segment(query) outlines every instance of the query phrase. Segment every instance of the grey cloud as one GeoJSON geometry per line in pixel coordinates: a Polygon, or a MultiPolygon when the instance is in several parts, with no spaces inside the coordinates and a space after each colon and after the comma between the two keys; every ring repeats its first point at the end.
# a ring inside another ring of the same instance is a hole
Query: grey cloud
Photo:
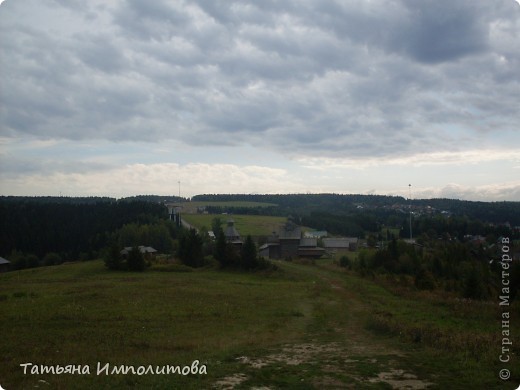
{"type": "Polygon", "coordinates": [[[520,198],[520,186],[515,184],[505,185],[494,185],[483,187],[469,188],[454,184],[452,184],[444,187],[434,192],[433,191],[433,196],[444,198],[476,200],[499,201],[507,200],[510,201],[518,201],[520,198]]]}
{"type": "Polygon", "coordinates": [[[270,0],[260,2],[254,1],[237,1],[217,0],[213,1],[201,0],[194,1],[202,11],[203,10],[209,17],[213,18],[216,22],[229,28],[233,29],[244,24],[249,25],[268,25],[273,26],[272,15],[280,13],[284,9],[284,5],[278,2],[268,1],[270,0]]]}
{"type": "Polygon", "coordinates": [[[121,29],[124,35],[134,38],[145,40],[155,40],[164,41],[170,39],[174,32],[182,30],[188,23],[190,19],[186,14],[178,11],[172,6],[177,3],[160,0],[149,1],[131,0],[125,0],[120,3],[114,14],[114,21],[121,29]]]}
{"type": "Polygon", "coordinates": [[[426,63],[435,63],[455,60],[464,56],[481,52],[487,49],[488,24],[484,17],[486,10],[479,2],[466,0],[443,3],[432,0],[418,2],[407,0],[405,2],[410,13],[410,25],[402,32],[408,36],[408,40],[403,39],[405,49],[413,58],[426,63]]]}
{"type": "Polygon", "coordinates": [[[78,35],[75,39],[79,44],[79,48],[74,49],[80,59],[89,67],[109,73],[114,73],[123,70],[126,60],[121,52],[111,41],[107,40],[105,36],[90,36],[78,35]]]}
{"type": "Polygon", "coordinates": [[[55,158],[43,158],[38,160],[11,156],[0,155],[0,159],[2,166],[2,170],[0,173],[0,177],[4,178],[15,178],[21,175],[38,175],[45,176],[58,173],[67,174],[98,172],[109,170],[115,167],[109,164],[89,161],[74,161],[74,164],[65,161],[61,161],[55,158]]]}
{"type": "Polygon", "coordinates": [[[489,4],[467,0],[461,0],[449,2],[404,0],[387,2],[385,4],[374,2],[368,3],[360,1],[343,4],[324,2],[316,6],[317,15],[316,22],[324,29],[330,29],[339,37],[345,40],[359,42],[393,53],[404,53],[414,60],[425,63],[437,63],[456,60],[465,56],[482,52],[488,49],[489,22],[500,13],[498,9],[489,4]]]}
{"type": "Polygon", "coordinates": [[[518,10],[495,1],[416,2],[412,1],[369,2],[275,1],[249,2],[208,1],[179,2],[127,0],[108,6],[103,2],[75,3],[63,10],[57,0],[49,10],[44,3],[31,3],[37,10],[41,8],[47,19],[24,18],[24,5],[3,9],[0,16],[1,40],[1,135],[31,134],[43,138],[89,138],[142,140],[156,142],[170,138],[196,145],[231,145],[254,144],[290,154],[377,156],[403,154],[431,150],[451,150],[458,141],[464,141],[467,147],[495,142],[493,134],[508,129],[520,121],[517,106],[520,78],[517,70],[520,63],[518,10]],[[67,11],[70,21],[52,20],[52,15],[60,16],[67,11]],[[460,134],[451,131],[454,126],[465,130],[460,134]]]}

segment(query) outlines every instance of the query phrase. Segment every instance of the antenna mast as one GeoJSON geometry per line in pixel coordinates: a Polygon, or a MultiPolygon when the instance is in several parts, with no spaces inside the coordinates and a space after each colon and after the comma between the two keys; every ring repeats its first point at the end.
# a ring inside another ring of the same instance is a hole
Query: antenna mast
{"type": "Polygon", "coordinates": [[[411,184],[409,184],[409,220],[410,236],[410,240],[411,242],[413,238],[412,231],[412,218],[411,201],[411,184]]]}

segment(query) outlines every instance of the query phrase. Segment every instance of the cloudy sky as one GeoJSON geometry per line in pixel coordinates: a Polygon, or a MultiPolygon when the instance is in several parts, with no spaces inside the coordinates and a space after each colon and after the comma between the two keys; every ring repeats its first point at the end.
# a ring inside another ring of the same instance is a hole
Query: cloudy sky
{"type": "Polygon", "coordinates": [[[129,196],[139,194],[178,194],[180,181],[183,197],[204,193],[317,193],[321,192],[408,195],[411,184],[413,198],[445,197],[475,200],[520,200],[520,5],[514,0],[336,0],[273,0],[251,1],[213,0],[5,0],[0,7],[0,195],[129,196]]]}

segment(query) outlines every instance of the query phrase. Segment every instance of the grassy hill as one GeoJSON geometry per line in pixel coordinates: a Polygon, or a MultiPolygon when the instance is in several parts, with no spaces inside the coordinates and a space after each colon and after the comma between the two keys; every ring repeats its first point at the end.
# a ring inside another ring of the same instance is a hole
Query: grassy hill
{"type": "MultiPolygon", "coordinates": [[[[4,388],[101,389],[133,388],[173,389],[248,388],[254,387],[304,389],[351,388],[382,389],[396,387],[451,389],[484,388],[512,389],[520,382],[519,370],[498,362],[500,321],[496,316],[497,308],[476,302],[469,304],[416,293],[391,292],[370,280],[348,273],[327,261],[314,265],[279,262],[280,271],[268,274],[247,274],[206,269],[189,272],[162,272],[153,267],[144,273],[108,272],[101,261],[93,261],[0,274],[0,324],[2,329],[0,383],[4,388]],[[96,375],[96,364],[135,366],[190,365],[195,359],[207,367],[207,374],[195,375],[96,375]],[[20,364],[30,363],[37,365],[81,365],[90,367],[90,375],[24,374],[20,364]],[[500,368],[510,368],[513,374],[513,382],[503,382],[497,378],[500,368]],[[437,337],[443,344],[436,345],[428,337],[437,337]],[[447,340],[449,333],[456,339],[447,340]]],[[[510,321],[518,336],[519,318],[516,314],[510,321]]]]}

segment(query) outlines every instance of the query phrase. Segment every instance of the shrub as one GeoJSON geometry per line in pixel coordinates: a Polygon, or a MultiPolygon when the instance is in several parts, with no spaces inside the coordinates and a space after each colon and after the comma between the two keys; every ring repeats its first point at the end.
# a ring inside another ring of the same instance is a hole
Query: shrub
{"type": "Polygon", "coordinates": [[[146,266],[145,260],[143,255],[138,247],[133,247],[128,254],[127,261],[128,270],[141,272],[145,270],[146,266]]]}
{"type": "Polygon", "coordinates": [[[340,259],[339,263],[341,267],[344,267],[350,269],[351,267],[351,263],[350,259],[346,256],[342,256],[340,259]]]}
{"type": "Polygon", "coordinates": [[[50,252],[45,255],[43,259],[43,262],[45,266],[49,266],[61,264],[63,262],[61,256],[58,254],[54,252],[50,252]]]}
{"type": "Polygon", "coordinates": [[[483,280],[482,275],[476,267],[473,267],[469,274],[465,279],[464,284],[463,297],[466,298],[479,300],[487,298],[487,290],[483,280]]]}
{"type": "Polygon", "coordinates": [[[418,289],[423,290],[431,290],[435,289],[436,285],[435,280],[432,273],[429,271],[423,268],[421,268],[416,276],[415,281],[415,285],[418,289]]]}

